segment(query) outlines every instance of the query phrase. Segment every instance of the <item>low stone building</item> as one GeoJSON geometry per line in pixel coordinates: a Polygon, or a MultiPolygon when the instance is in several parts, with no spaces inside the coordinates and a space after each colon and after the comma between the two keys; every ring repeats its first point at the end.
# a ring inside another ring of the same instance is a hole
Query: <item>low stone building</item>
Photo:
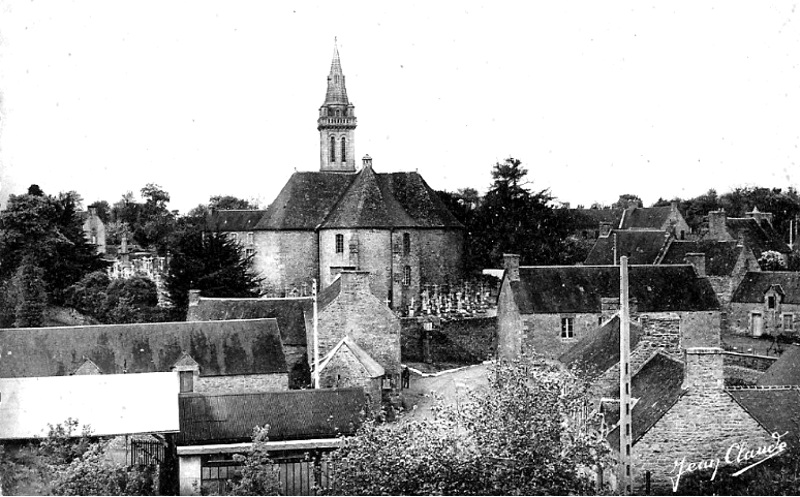
{"type": "MultiPolygon", "coordinates": [[[[505,255],[505,270],[498,299],[498,354],[499,358],[514,359],[525,353],[537,353],[555,359],[612,317],[619,309],[619,266],[519,266],[519,256],[505,255]]],[[[658,266],[654,265],[630,266],[631,315],[634,319],[651,318],[674,314],[679,317],[681,342],[684,348],[697,344],[714,345],[719,344],[720,306],[713,289],[707,279],[698,277],[693,267],[689,265],[658,266]]]]}
{"type": "Polygon", "coordinates": [[[748,272],[734,291],[729,308],[728,319],[728,329],[733,333],[756,337],[766,334],[776,336],[782,334],[795,336],[800,320],[800,273],[784,271],[780,272],[769,271],[748,272]]]}
{"type": "Polygon", "coordinates": [[[180,433],[177,438],[177,454],[179,458],[180,495],[225,494],[227,483],[241,467],[241,463],[234,460],[233,454],[246,454],[252,444],[253,428],[269,426],[267,449],[276,466],[283,495],[313,495],[313,485],[327,487],[328,467],[321,459],[321,455],[342,446],[342,435],[353,435],[364,419],[365,397],[361,388],[346,389],[297,390],[282,392],[260,392],[221,394],[181,394],[179,400],[180,433]]]}
{"type": "Polygon", "coordinates": [[[380,409],[383,383],[385,372],[384,368],[379,364],[351,339],[345,335],[320,361],[320,388],[338,388],[357,387],[362,388],[367,397],[367,402],[371,404],[374,409],[380,409]]]}
{"type": "Polygon", "coordinates": [[[385,370],[385,379],[384,388],[394,390],[400,389],[399,377],[401,370],[401,321],[389,307],[386,301],[373,294],[370,284],[369,273],[362,271],[343,271],[333,283],[318,295],[318,319],[319,353],[321,358],[336,348],[345,337],[350,344],[355,344],[385,370]]]}
{"type": "Polygon", "coordinates": [[[305,316],[312,312],[313,301],[312,297],[278,298],[211,298],[201,297],[198,290],[190,290],[189,302],[187,316],[187,321],[207,321],[276,318],[289,373],[289,389],[308,387],[311,382],[308,352],[308,338],[312,333],[307,327],[305,316]]]}
{"type": "Polygon", "coordinates": [[[129,324],[65,327],[0,329],[0,378],[15,378],[85,374],[127,374],[179,371],[181,391],[210,392],[214,393],[247,390],[288,390],[288,373],[276,319],[254,319],[250,320],[129,324]]]}

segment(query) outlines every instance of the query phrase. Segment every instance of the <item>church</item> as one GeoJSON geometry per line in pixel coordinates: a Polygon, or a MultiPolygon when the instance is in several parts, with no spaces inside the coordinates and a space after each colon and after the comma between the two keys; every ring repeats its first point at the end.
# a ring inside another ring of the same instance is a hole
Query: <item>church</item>
{"type": "Polygon", "coordinates": [[[357,169],[355,149],[355,132],[357,125],[354,106],[348,98],[338,50],[335,46],[324,100],[316,123],[320,134],[320,171],[294,172],[269,208],[259,211],[226,210],[213,212],[210,229],[228,233],[242,245],[246,254],[253,255],[254,268],[264,280],[265,294],[275,296],[309,293],[312,279],[317,279],[320,291],[332,284],[343,270],[369,271],[371,292],[385,300],[395,309],[411,304],[426,286],[459,283],[463,273],[464,227],[447,208],[435,192],[417,172],[379,172],[374,169],[372,159],[366,154],[357,169]]]}

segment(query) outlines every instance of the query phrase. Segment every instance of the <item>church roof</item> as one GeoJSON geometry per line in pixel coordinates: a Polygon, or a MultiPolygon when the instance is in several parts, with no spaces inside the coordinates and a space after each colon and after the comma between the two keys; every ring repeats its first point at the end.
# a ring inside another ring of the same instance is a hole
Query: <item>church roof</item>
{"type": "Polygon", "coordinates": [[[298,172],[294,173],[260,220],[255,229],[262,230],[312,230],[321,228],[464,228],[417,172],[375,173],[371,167],[365,167],[356,173],[324,172],[298,172]]]}
{"type": "Polygon", "coordinates": [[[330,72],[328,78],[328,83],[325,101],[323,105],[335,104],[348,105],[349,103],[346,90],[344,77],[339,56],[338,48],[335,43],[330,72]]]}

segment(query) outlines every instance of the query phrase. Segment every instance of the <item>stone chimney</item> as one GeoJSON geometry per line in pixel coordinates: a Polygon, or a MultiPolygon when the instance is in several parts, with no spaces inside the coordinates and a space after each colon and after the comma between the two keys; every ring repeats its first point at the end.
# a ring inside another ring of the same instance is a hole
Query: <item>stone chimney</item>
{"type": "Polygon", "coordinates": [[[716,347],[693,347],[686,349],[685,355],[685,363],[684,380],[681,388],[699,392],[722,392],[724,387],[723,364],[723,349],[716,347]]]}
{"type": "Polygon", "coordinates": [[[727,232],[726,226],[727,216],[725,210],[721,209],[722,210],[709,212],[708,217],[708,238],[714,240],[727,240],[730,238],[727,232]]]}
{"type": "Polygon", "coordinates": [[[362,165],[364,169],[368,168],[372,169],[372,159],[367,153],[362,159],[362,165]]]}
{"type": "Polygon", "coordinates": [[[362,295],[370,294],[370,275],[369,271],[348,270],[344,270],[340,273],[341,285],[341,290],[340,295],[350,300],[359,300],[362,295]]]}
{"type": "Polygon", "coordinates": [[[191,307],[199,305],[200,299],[200,290],[194,289],[190,289],[188,295],[188,305],[191,307]]]}
{"type": "Polygon", "coordinates": [[[681,317],[677,314],[668,313],[670,314],[652,316],[646,315],[641,316],[640,321],[640,326],[642,331],[637,349],[647,347],[651,349],[660,349],[669,355],[677,359],[681,359],[681,317]]]}
{"type": "MultiPolygon", "coordinates": [[[[620,311],[620,301],[619,297],[601,297],[601,311],[602,321],[605,322],[609,320],[620,311]]],[[[634,297],[629,297],[629,314],[632,319],[638,315],[638,300],[634,297]]]]}
{"type": "Polygon", "coordinates": [[[608,237],[611,232],[612,228],[612,223],[603,221],[599,223],[599,236],[604,238],[608,237]]]}
{"type": "Polygon", "coordinates": [[[513,282],[520,281],[519,268],[520,256],[517,254],[503,254],[504,266],[508,280],[513,282]]]}
{"type": "Polygon", "coordinates": [[[746,217],[755,219],[759,225],[765,220],[772,226],[773,214],[771,213],[761,212],[758,208],[754,206],[753,211],[746,213],[746,217]]]}
{"type": "Polygon", "coordinates": [[[685,257],[686,262],[694,267],[696,272],[699,277],[706,277],[706,260],[705,253],[687,253],[685,257]]]}

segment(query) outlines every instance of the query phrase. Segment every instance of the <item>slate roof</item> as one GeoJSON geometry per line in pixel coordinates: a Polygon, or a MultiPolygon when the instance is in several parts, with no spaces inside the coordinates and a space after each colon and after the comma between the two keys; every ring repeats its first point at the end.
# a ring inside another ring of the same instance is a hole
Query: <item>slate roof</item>
{"type": "Polygon", "coordinates": [[[747,272],[745,276],[733,293],[731,301],[737,303],[764,303],[764,293],[773,285],[779,285],[784,294],[783,302],[789,304],[800,304],[800,272],[780,271],[762,271],[758,272],[747,272]]]}
{"type": "Polygon", "coordinates": [[[317,296],[318,308],[318,312],[324,309],[337,298],[341,291],[341,278],[339,277],[333,281],[330,285],[320,292],[319,292],[317,296]]]}
{"type": "Polygon", "coordinates": [[[319,228],[452,228],[463,229],[463,227],[419,174],[415,172],[375,173],[371,167],[366,167],[355,173],[321,172],[295,172],[273,202],[268,208],[255,228],[261,230],[313,230],[319,228]]]}
{"type": "Polygon", "coordinates": [[[730,276],[744,248],[738,241],[717,241],[713,240],[697,241],[685,241],[673,240],[669,245],[659,264],[686,264],[686,253],[704,253],[706,257],[705,271],[708,276],[730,276]]]}
{"type": "Polygon", "coordinates": [[[760,224],[755,218],[729,218],[726,219],[726,229],[733,238],[738,239],[742,237],[746,243],[753,251],[758,259],[762,252],[771,250],[783,253],[790,253],[791,249],[782,239],[769,222],[764,219],[760,224]]]}
{"type": "Polygon", "coordinates": [[[781,435],[788,432],[792,440],[796,440],[800,432],[800,390],[796,387],[791,388],[777,389],[748,388],[727,390],[728,394],[738,403],[761,425],[770,433],[776,432],[781,435]]]}
{"type": "Polygon", "coordinates": [[[313,303],[311,298],[209,298],[201,297],[197,305],[188,307],[187,320],[192,321],[212,321],[246,319],[275,318],[278,324],[282,341],[284,345],[307,345],[304,312],[312,312],[313,303]]]}
{"type": "MultiPolygon", "coordinates": [[[[619,362],[620,319],[618,314],[597,329],[589,333],[557,359],[568,367],[577,369],[584,378],[593,379],[600,375],[619,362]]],[[[638,343],[641,333],[641,328],[631,322],[630,329],[630,349],[634,349],[638,343]]]]}
{"type": "MultiPolygon", "coordinates": [[[[671,358],[659,352],[652,358],[633,376],[631,384],[631,396],[638,399],[631,412],[633,443],[637,442],[679,399],[685,392],[681,387],[684,376],[684,364],[671,358]]],[[[619,426],[608,434],[607,438],[612,448],[619,449],[619,426]]],[[[606,413],[606,421],[610,426],[619,421],[619,410],[606,413]]],[[[618,387],[612,397],[619,398],[618,387]]]]}
{"type": "Polygon", "coordinates": [[[568,209],[572,219],[571,223],[574,229],[581,230],[598,230],[601,222],[606,222],[611,224],[612,228],[618,228],[622,215],[624,209],[568,209]]]}
{"type": "Polygon", "coordinates": [[[385,372],[384,368],[379,364],[350,337],[344,336],[320,361],[320,371],[323,371],[327,365],[340,350],[345,347],[349,350],[360,364],[362,364],[371,378],[375,378],[384,376],[385,372]]]}
{"type": "Polygon", "coordinates": [[[789,345],[781,355],[758,379],[756,383],[759,386],[800,386],[800,346],[793,345],[789,345]]]}
{"type": "Polygon", "coordinates": [[[622,217],[620,228],[625,229],[638,228],[663,229],[672,211],[672,206],[665,206],[663,207],[638,208],[627,209],[622,217]]]}
{"type": "Polygon", "coordinates": [[[254,426],[269,425],[269,441],[327,438],[353,434],[362,421],[366,399],[362,388],[348,388],[224,394],[181,394],[179,400],[180,433],[176,442],[180,445],[250,442],[254,426]]]}
{"type": "Polygon", "coordinates": [[[276,319],[226,321],[153,323],[64,327],[0,329],[0,378],[68,375],[76,370],[88,359],[95,363],[103,374],[122,373],[169,372],[185,351],[199,364],[201,376],[286,373],[287,367],[276,319]]]}
{"type": "Polygon", "coordinates": [[[661,230],[613,230],[609,236],[598,238],[585,260],[585,264],[589,265],[614,264],[614,237],[616,234],[617,257],[628,256],[630,264],[654,264],[668,240],[670,235],[661,230]]]}
{"type": "Polygon", "coordinates": [[[216,210],[207,216],[207,224],[211,229],[221,231],[239,232],[244,231],[253,231],[266,212],[266,210],[216,210]]]}
{"type": "MultiPolygon", "coordinates": [[[[617,298],[619,294],[619,266],[523,266],[519,268],[520,282],[510,282],[520,314],[587,313],[601,313],[601,297],[617,298]]],[[[718,310],[720,306],[714,291],[707,278],[698,278],[692,265],[631,265],[629,269],[629,296],[637,299],[638,312],[665,312],[718,310]]]]}

